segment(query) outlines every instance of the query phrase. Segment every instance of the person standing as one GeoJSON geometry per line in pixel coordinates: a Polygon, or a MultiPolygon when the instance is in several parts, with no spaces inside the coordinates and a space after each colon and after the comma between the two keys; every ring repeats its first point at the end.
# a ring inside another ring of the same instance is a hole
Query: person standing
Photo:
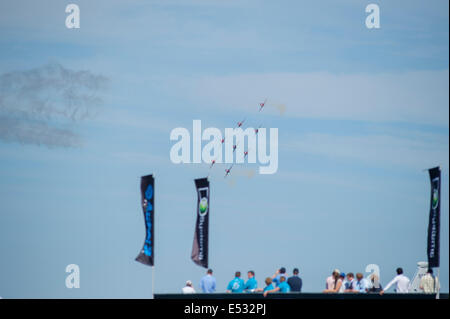
{"type": "Polygon", "coordinates": [[[254,292],[257,288],[257,282],[255,278],[255,274],[254,271],[250,270],[249,272],[248,270],[248,279],[246,283],[245,282],[244,290],[248,292],[254,292]]]}
{"type": "Polygon", "coordinates": [[[426,274],[421,279],[419,288],[425,292],[423,293],[436,293],[437,289],[435,288],[439,285],[435,282],[437,281],[435,277],[433,277],[433,272],[431,268],[429,268],[426,274]]]}
{"type": "Polygon", "coordinates": [[[364,277],[362,273],[357,273],[356,276],[356,280],[354,283],[354,285],[353,292],[360,293],[367,293],[368,289],[368,283],[366,279],[364,277]]]}
{"type": "Polygon", "coordinates": [[[392,285],[396,284],[396,292],[399,293],[408,293],[409,286],[410,282],[410,279],[403,274],[403,269],[399,267],[399,268],[396,269],[397,275],[393,280],[386,285],[385,289],[384,289],[380,291],[380,295],[383,295],[385,291],[387,291],[392,285]]]}
{"type": "Polygon", "coordinates": [[[286,281],[286,277],[282,277],[284,276],[280,277],[280,282],[278,286],[273,289],[269,290],[265,290],[263,294],[265,298],[269,293],[281,292],[279,293],[289,293],[290,291],[290,287],[288,283],[286,281]]]}
{"type": "Polygon", "coordinates": [[[343,272],[341,272],[339,278],[341,279],[342,283],[342,284],[339,290],[339,293],[341,293],[345,292],[346,276],[347,275],[343,272]]]}
{"type": "Polygon", "coordinates": [[[212,269],[208,269],[207,272],[207,274],[202,278],[200,282],[200,286],[203,292],[206,293],[214,293],[216,289],[216,279],[212,276],[213,272],[212,269]]]}
{"type": "Polygon", "coordinates": [[[227,287],[227,292],[238,293],[242,293],[244,289],[245,284],[243,279],[240,278],[241,275],[240,271],[236,271],[235,274],[235,278],[229,282],[228,286],[227,287]]]}
{"type": "Polygon", "coordinates": [[[338,293],[340,290],[342,284],[342,280],[340,278],[340,271],[337,269],[335,269],[332,273],[332,275],[327,278],[326,281],[326,289],[322,292],[327,293],[338,293]]]}
{"type": "Polygon", "coordinates": [[[286,277],[284,278],[287,279],[286,272],[286,271],[285,267],[281,267],[280,269],[276,271],[274,275],[272,277],[272,282],[275,283],[276,286],[278,286],[280,282],[280,278],[282,277],[286,277]]]}
{"type": "Polygon", "coordinates": [[[187,282],[186,280],[186,286],[182,288],[182,290],[183,294],[187,294],[194,293],[196,292],[194,288],[192,287],[192,283],[189,279],[187,282]]]}
{"type": "Polygon", "coordinates": [[[271,290],[275,289],[274,288],[274,287],[272,283],[272,279],[271,277],[267,277],[265,280],[266,287],[263,289],[264,288],[259,288],[255,289],[255,292],[265,292],[271,290]]]}
{"type": "Polygon", "coordinates": [[[379,279],[377,275],[376,274],[372,274],[370,277],[371,284],[369,289],[368,292],[371,293],[379,293],[382,289],[382,287],[380,283],[379,284],[379,279]]]}
{"type": "Polygon", "coordinates": [[[278,288],[281,293],[288,293],[292,290],[291,289],[289,285],[286,280],[286,277],[280,277],[280,282],[277,288],[278,288]]]}
{"type": "Polygon", "coordinates": [[[287,281],[288,285],[289,285],[292,292],[301,292],[302,286],[302,280],[299,276],[299,272],[298,268],[294,268],[293,272],[293,276],[289,277],[287,281]]]}
{"type": "Polygon", "coordinates": [[[342,286],[344,286],[344,292],[353,292],[354,288],[354,274],[352,272],[348,272],[346,276],[346,280],[343,284],[342,286]]]}

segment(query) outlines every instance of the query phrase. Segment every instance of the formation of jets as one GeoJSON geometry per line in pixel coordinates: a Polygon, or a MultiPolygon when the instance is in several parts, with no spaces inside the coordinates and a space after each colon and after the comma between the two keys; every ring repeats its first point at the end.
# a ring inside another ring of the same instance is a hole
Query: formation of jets
{"type": "MultiPolygon", "coordinates": [[[[263,102],[259,103],[259,112],[261,112],[265,105],[267,101],[267,97],[263,102]]],[[[230,174],[233,166],[233,163],[229,168],[225,169],[225,178],[230,174]]],[[[236,127],[238,128],[242,127],[246,120],[245,117],[242,121],[238,121],[236,127]]],[[[210,165],[210,169],[212,169],[212,168],[216,162],[216,160],[212,160],[210,165]]],[[[259,125],[258,128],[254,129],[256,135],[257,133],[258,135],[259,130],[261,127],[261,125],[259,125]]],[[[236,149],[238,144],[234,144],[233,147],[233,153],[236,149]]],[[[245,158],[248,154],[248,150],[244,151],[244,156],[245,158]]],[[[225,138],[222,138],[221,141],[222,145],[225,141],[225,138]]]]}

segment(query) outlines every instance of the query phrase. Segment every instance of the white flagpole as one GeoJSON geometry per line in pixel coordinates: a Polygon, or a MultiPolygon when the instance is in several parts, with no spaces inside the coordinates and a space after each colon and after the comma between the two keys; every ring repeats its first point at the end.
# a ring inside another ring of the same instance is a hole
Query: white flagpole
{"type": "MultiPolygon", "coordinates": [[[[438,269],[438,278],[437,282],[438,286],[437,289],[437,293],[436,298],[439,299],[440,297],[440,266],[438,269]]],[[[441,165],[439,165],[439,170],[441,174],[441,165]]],[[[441,183],[441,179],[439,183],[440,185],[441,183]]],[[[440,188],[439,191],[441,190],[440,188]]],[[[440,193],[439,196],[440,197],[440,193]]],[[[440,198],[439,199],[440,202],[440,198]]],[[[440,207],[439,208],[440,210],[440,207]]]]}
{"type": "Polygon", "coordinates": [[[152,299],[154,299],[154,266],[152,266],[152,299]]]}
{"type": "MultiPolygon", "coordinates": [[[[153,246],[152,249],[152,263],[153,261],[152,270],[152,299],[154,299],[154,262],[154,248],[153,246]]],[[[154,214],[153,234],[152,232],[153,241],[152,243],[154,247],[154,241],[155,236],[154,225],[156,220],[156,216],[154,214]]],[[[155,211],[155,196],[153,196],[153,213],[152,211],[153,215],[155,211]]],[[[155,175],[152,176],[155,178],[155,175]]]]}
{"type": "Polygon", "coordinates": [[[436,299],[440,299],[440,277],[439,279],[440,275],[440,267],[438,268],[437,277],[435,278],[436,284],[436,288],[437,292],[436,295],[436,299]]]}

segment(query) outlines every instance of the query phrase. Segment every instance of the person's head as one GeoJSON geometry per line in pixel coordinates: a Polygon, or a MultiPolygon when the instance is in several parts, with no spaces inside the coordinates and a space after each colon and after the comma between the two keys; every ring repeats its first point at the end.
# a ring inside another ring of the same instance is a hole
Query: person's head
{"type": "Polygon", "coordinates": [[[272,282],[272,278],[268,277],[265,279],[265,281],[266,285],[270,285],[272,282]]]}
{"type": "Polygon", "coordinates": [[[236,271],[235,273],[235,277],[240,277],[241,276],[241,272],[240,271],[236,271]]]}
{"type": "Polygon", "coordinates": [[[350,271],[347,275],[347,279],[350,281],[354,279],[354,274],[351,272],[350,271]]]}
{"type": "Polygon", "coordinates": [[[207,272],[208,275],[212,275],[213,274],[213,270],[212,269],[208,269],[207,272]]]}
{"type": "Polygon", "coordinates": [[[433,271],[430,267],[427,271],[428,274],[432,275],[433,273],[433,271]]]}
{"type": "Polygon", "coordinates": [[[346,276],[347,275],[343,272],[341,272],[339,278],[342,280],[344,280],[346,276]]]}
{"type": "Polygon", "coordinates": [[[280,277],[280,282],[283,282],[287,279],[283,276],[280,277]]]}
{"type": "Polygon", "coordinates": [[[285,274],[286,272],[286,271],[285,267],[281,267],[279,270],[280,275],[281,274],[285,274]]]}
{"type": "Polygon", "coordinates": [[[336,270],[333,270],[332,275],[335,279],[338,279],[340,275],[340,271],[338,269],[334,269],[336,270]]]}
{"type": "Polygon", "coordinates": [[[396,269],[397,274],[399,275],[403,274],[403,269],[400,267],[396,269]]]}
{"type": "Polygon", "coordinates": [[[356,275],[356,279],[359,281],[361,281],[363,278],[363,274],[361,273],[357,273],[356,275]]]}
{"type": "Polygon", "coordinates": [[[186,281],[186,286],[191,287],[192,287],[192,282],[189,280],[186,281]]]}
{"type": "Polygon", "coordinates": [[[249,272],[248,270],[248,277],[249,279],[254,277],[255,275],[254,271],[250,270],[249,272]]]}
{"type": "Polygon", "coordinates": [[[293,270],[293,274],[296,275],[300,274],[299,273],[299,269],[298,268],[294,268],[293,270]]]}

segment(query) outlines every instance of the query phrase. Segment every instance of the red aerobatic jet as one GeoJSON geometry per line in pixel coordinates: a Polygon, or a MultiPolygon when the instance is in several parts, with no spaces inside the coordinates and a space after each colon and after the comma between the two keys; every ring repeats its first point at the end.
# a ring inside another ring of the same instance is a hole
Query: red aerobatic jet
{"type": "Polygon", "coordinates": [[[259,104],[260,106],[259,112],[260,111],[261,111],[265,105],[266,101],[267,103],[267,98],[264,100],[265,101],[259,104]]]}
{"type": "Polygon", "coordinates": [[[231,168],[225,169],[225,176],[223,177],[227,177],[230,173],[233,166],[232,164],[230,167],[231,168]]]}

